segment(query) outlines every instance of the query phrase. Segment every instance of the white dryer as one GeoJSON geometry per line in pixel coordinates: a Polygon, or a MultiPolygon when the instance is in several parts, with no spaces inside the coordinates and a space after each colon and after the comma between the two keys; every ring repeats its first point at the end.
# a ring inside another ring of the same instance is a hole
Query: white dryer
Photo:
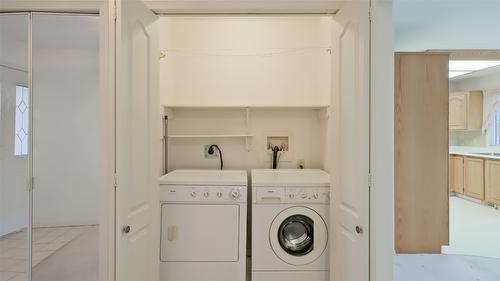
{"type": "Polygon", "coordinates": [[[161,230],[160,281],[244,281],[246,276],[246,225],[247,209],[246,205],[247,185],[247,171],[221,170],[177,170],[160,177],[161,230]]]}
{"type": "Polygon", "coordinates": [[[301,170],[281,170],[252,170],[252,281],[325,281],[329,280],[329,265],[328,234],[330,183],[330,176],[322,170],[309,169],[301,170]]]}

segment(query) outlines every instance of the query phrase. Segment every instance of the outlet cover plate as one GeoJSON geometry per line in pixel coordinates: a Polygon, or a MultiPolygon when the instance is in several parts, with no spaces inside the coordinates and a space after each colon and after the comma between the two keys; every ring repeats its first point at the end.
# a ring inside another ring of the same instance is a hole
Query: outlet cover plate
{"type": "Polygon", "coordinates": [[[214,147],[214,152],[213,154],[209,154],[208,151],[211,145],[204,145],[204,158],[207,159],[215,159],[219,158],[219,153],[217,149],[215,148],[214,147]]]}

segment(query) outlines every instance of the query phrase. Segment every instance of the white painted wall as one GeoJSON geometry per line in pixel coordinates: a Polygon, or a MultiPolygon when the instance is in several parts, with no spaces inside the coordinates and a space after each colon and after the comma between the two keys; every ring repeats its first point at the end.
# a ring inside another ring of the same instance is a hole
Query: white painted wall
{"type": "Polygon", "coordinates": [[[400,51],[423,51],[429,49],[500,49],[500,18],[497,13],[500,9],[500,1],[482,0],[456,1],[444,0],[394,0],[395,50],[400,51]]]}
{"type": "Polygon", "coordinates": [[[245,126],[246,109],[175,109],[174,111],[168,110],[169,118],[169,135],[190,134],[252,134],[253,136],[250,140],[250,151],[245,150],[245,138],[169,138],[169,171],[177,169],[219,169],[219,159],[204,159],[204,145],[217,144],[223,151],[224,169],[244,169],[249,171],[253,168],[269,168],[271,164],[271,155],[266,152],[266,136],[276,134],[288,134],[291,138],[291,151],[279,163],[279,168],[297,168],[297,159],[304,159],[306,168],[325,168],[326,126],[328,120],[325,114],[325,110],[313,109],[251,109],[248,131],[245,126]]]}
{"type": "Polygon", "coordinates": [[[28,18],[24,15],[8,16],[4,15],[0,17],[0,236],[20,230],[26,226],[28,217],[27,206],[28,193],[26,188],[28,175],[28,160],[26,156],[14,156],[16,93],[16,85],[27,86],[28,80],[28,74],[22,69],[26,69],[28,56],[27,49],[28,27],[28,18]]]}
{"type": "Polygon", "coordinates": [[[99,84],[99,18],[94,16],[72,16],[34,15],[33,20],[34,118],[34,175],[35,179],[34,202],[34,225],[39,226],[97,224],[99,208],[99,191],[102,187],[104,167],[101,162],[102,146],[100,132],[104,123],[100,105],[99,84]]]}
{"type": "Polygon", "coordinates": [[[330,24],[330,16],[220,16],[198,17],[160,17],[161,32],[160,49],[166,51],[166,57],[160,61],[160,80],[161,104],[169,106],[176,105],[241,105],[245,106],[266,105],[329,105],[330,81],[330,54],[327,50],[331,47],[330,24]]]}
{"type": "Polygon", "coordinates": [[[372,2],[373,14],[371,52],[371,125],[371,160],[372,186],[370,190],[370,275],[370,280],[383,281],[393,281],[393,266],[392,259],[395,253],[394,248],[394,57],[393,50],[394,46],[393,27],[393,12],[392,1],[376,0],[372,2]]]}

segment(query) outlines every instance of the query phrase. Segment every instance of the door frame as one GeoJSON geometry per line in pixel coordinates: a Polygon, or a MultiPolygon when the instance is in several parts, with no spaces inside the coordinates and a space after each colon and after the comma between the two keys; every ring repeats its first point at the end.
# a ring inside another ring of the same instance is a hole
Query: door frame
{"type": "MultiPolygon", "coordinates": [[[[371,11],[368,16],[377,21],[371,21],[370,30],[370,89],[371,93],[370,108],[370,209],[370,280],[383,281],[392,281],[392,258],[394,251],[393,224],[392,219],[394,215],[393,204],[387,203],[393,201],[394,185],[394,163],[392,155],[394,145],[393,116],[392,111],[388,109],[393,107],[393,74],[392,54],[393,50],[392,33],[386,30],[392,30],[392,2],[380,0],[363,0],[371,3],[371,11]]],[[[0,12],[39,11],[79,13],[100,13],[100,88],[103,105],[101,110],[105,111],[107,140],[106,144],[107,154],[102,158],[106,163],[105,179],[107,188],[102,190],[100,208],[100,242],[99,281],[115,280],[115,190],[115,119],[115,95],[110,93],[115,93],[114,76],[115,55],[112,51],[115,46],[115,38],[110,38],[110,34],[114,34],[115,20],[114,0],[56,0],[49,1],[17,0],[2,0],[0,12]]],[[[238,3],[210,1],[192,1],[180,2],[166,0],[162,2],[143,0],[147,5],[156,11],[183,14],[188,13],[193,14],[221,12],[228,14],[259,13],[263,14],[276,13],[331,13],[341,7],[346,1],[292,1],[288,0],[271,3],[259,1],[242,1],[238,3]]]]}

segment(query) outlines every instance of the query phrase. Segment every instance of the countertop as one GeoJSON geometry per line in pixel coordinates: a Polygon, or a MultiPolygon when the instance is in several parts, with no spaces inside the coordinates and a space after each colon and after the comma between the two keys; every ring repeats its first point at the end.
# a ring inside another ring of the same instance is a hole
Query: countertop
{"type": "Polygon", "coordinates": [[[458,146],[451,146],[450,145],[449,150],[450,155],[457,155],[468,156],[472,157],[489,159],[500,160],[500,147],[480,147],[458,146]]]}

